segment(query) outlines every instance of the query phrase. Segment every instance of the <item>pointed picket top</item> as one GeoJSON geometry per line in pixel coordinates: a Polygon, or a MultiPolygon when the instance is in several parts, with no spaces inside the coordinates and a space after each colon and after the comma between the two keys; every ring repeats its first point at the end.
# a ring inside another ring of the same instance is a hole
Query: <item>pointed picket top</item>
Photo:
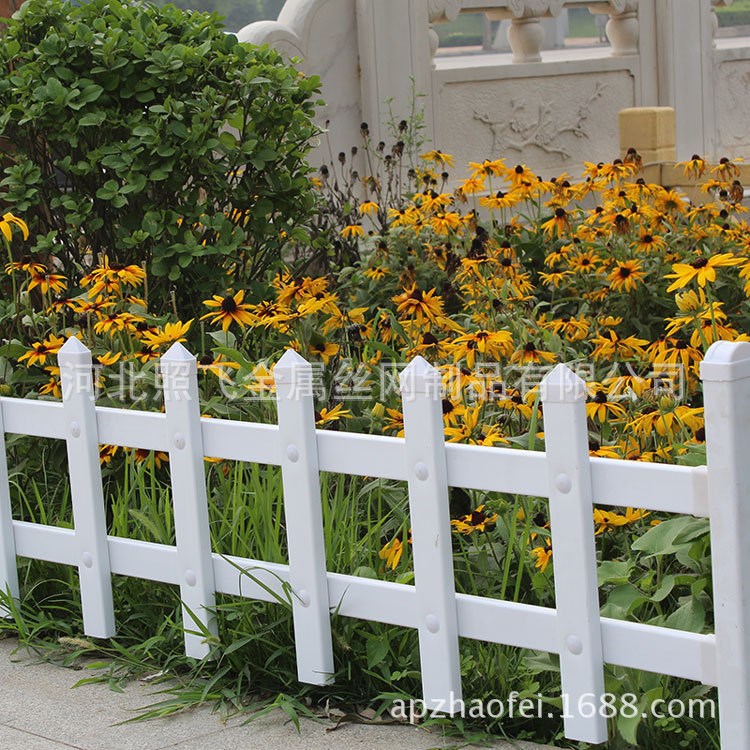
{"type": "Polygon", "coordinates": [[[195,356],[185,347],[179,342],[175,342],[161,357],[161,364],[178,363],[183,363],[195,361],[195,356]]]}
{"type": "Polygon", "coordinates": [[[437,396],[441,394],[441,373],[419,354],[410,363],[400,374],[399,379],[402,396],[406,398],[421,395],[437,396]]]}
{"type": "Polygon", "coordinates": [[[558,364],[543,380],[540,387],[542,402],[547,403],[570,403],[585,400],[587,395],[586,383],[565,364],[558,364]]]}
{"type": "Polygon", "coordinates": [[[293,373],[301,371],[312,370],[311,364],[306,360],[296,351],[290,348],[286,350],[273,369],[275,379],[277,383],[283,383],[293,381],[293,373]]]}
{"type": "Polygon", "coordinates": [[[290,398],[295,399],[313,395],[313,370],[312,365],[293,349],[287,349],[273,368],[273,376],[278,398],[290,398]]]}
{"type": "Polygon", "coordinates": [[[70,336],[58,352],[58,364],[66,366],[81,364],[82,365],[90,365],[92,361],[92,356],[90,350],[75,336],[70,336]]]}
{"type": "Polygon", "coordinates": [[[750,377],[750,343],[743,342],[717,341],[711,345],[700,367],[701,378],[705,381],[732,381],[750,377]]]}

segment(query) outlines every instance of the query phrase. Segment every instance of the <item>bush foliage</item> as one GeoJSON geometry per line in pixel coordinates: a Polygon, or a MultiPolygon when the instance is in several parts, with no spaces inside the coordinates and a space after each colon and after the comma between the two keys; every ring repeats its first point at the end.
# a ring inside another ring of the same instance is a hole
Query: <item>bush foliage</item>
{"type": "Polygon", "coordinates": [[[179,280],[178,298],[185,300],[228,268],[246,281],[256,278],[278,258],[285,240],[298,235],[314,206],[305,158],[315,129],[311,119],[319,81],[296,72],[275,50],[239,44],[234,36],[223,33],[218,17],[141,3],[122,4],[115,0],[95,0],[82,6],[59,0],[30,0],[10,23],[0,45],[0,132],[5,170],[0,186],[0,202],[26,217],[36,241],[31,251],[57,257],[68,275],[86,269],[106,252],[111,262],[145,261],[162,284],[179,280]]]}

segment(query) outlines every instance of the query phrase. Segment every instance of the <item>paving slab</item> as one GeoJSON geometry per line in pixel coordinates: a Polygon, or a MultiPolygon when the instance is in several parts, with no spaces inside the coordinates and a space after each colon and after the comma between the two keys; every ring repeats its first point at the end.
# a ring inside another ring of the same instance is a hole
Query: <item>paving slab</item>
{"type": "MultiPolygon", "coordinates": [[[[72,687],[88,673],[43,662],[19,647],[15,639],[0,640],[0,748],[16,750],[203,750],[357,750],[427,750],[456,747],[457,741],[438,732],[407,725],[382,725],[346,724],[332,731],[333,724],[302,720],[300,733],[280,711],[244,724],[244,717],[235,716],[224,722],[208,706],[189,710],[173,716],[128,724],[119,724],[134,717],[139,709],[159,699],[157,686],[135,681],[118,693],[102,683],[72,687]]],[[[499,742],[491,746],[493,750],[551,750],[528,742],[509,743],[499,742]]]]}

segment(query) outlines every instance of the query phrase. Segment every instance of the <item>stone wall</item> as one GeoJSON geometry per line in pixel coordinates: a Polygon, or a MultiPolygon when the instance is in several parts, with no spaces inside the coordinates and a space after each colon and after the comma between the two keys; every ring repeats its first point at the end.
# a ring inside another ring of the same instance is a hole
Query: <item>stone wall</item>
{"type": "Polygon", "coordinates": [[[750,107],[745,94],[750,76],[750,39],[716,39],[715,5],[731,4],[732,0],[288,0],[277,21],[252,24],[239,32],[240,39],[258,43],[269,42],[302,59],[304,71],[322,76],[325,105],[318,122],[329,129],[313,159],[319,164],[360,142],[360,122],[367,122],[374,140],[388,140],[390,113],[399,118],[407,114],[415,91],[425,115],[426,131],[433,146],[455,155],[458,162],[502,156],[517,160],[546,175],[566,171],[575,175],[584,160],[597,162],[618,156],[617,113],[623,108],[667,106],[676,110],[677,158],[686,159],[698,152],[713,160],[725,155],[750,157],[750,107]],[[456,18],[461,12],[478,12],[509,22],[510,53],[436,57],[438,38],[433,26],[456,18]],[[583,8],[606,17],[610,47],[544,50],[543,19],[558,18],[565,8],[583,8]]]}

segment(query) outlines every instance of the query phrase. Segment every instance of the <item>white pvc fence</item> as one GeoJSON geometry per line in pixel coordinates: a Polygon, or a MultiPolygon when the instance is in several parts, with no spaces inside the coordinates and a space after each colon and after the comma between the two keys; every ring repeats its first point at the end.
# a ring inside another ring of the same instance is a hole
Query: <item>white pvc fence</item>
{"type": "MultiPolygon", "coordinates": [[[[418,629],[424,698],[431,708],[461,697],[458,636],[559,654],[563,689],[572,715],[564,720],[566,737],[600,744],[608,738],[605,718],[576,714],[580,699],[587,703],[604,693],[603,662],[685,678],[719,687],[721,730],[725,749],[750,750],[750,556],[743,550],[743,538],[750,528],[750,343],[714,343],[703,364],[709,468],[659,465],[588,457],[584,383],[562,364],[542,383],[546,453],[444,443],[439,373],[419,357],[401,375],[406,439],[316,430],[310,384],[311,366],[289,350],[275,367],[279,426],[200,418],[195,358],[177,343],[162,358],[166,414],[95,407],[90,352],[72,337],[59,352],[64,403],[0,398],[0,582],[18,595],[16,555],[70,565],[79,568],[85,632],[97,638],[115,635],[111,574],[125,575],[179,585],[186,629],[195,629],[188,608],[211,632],[216,630],[211,614],[216,592],[269,602],[291,585],[299,680],[315,684],[328,684],[334,671],[330,618],[332,608],[346,616],[418,629]],[[592,503],[607,506],[634,506],[711,518],[716,634],[704,635],[599,617],[592,503]],[[556,610],[455,593],[447,487],[548,497],[553,538],[556,610]],[[326,572],[319,477],[321,471],[408,481],[416,585],[412,586],[326,572]],[[282,466],[289,565],[219,556],[210,549],[203,456],[282,466]],[[176,547],[107,536],[99,459],[100,443],[169,452],[175,518],[176,547]],[[67,440],[75,530],[12,520],[4,441],[5,432],[67,440]],[[238,575],[237,565],[253,576],[238,575]]],[[[210,650],[199,635],[185,633],[186,654],[201,659],[210,650]]]]}

